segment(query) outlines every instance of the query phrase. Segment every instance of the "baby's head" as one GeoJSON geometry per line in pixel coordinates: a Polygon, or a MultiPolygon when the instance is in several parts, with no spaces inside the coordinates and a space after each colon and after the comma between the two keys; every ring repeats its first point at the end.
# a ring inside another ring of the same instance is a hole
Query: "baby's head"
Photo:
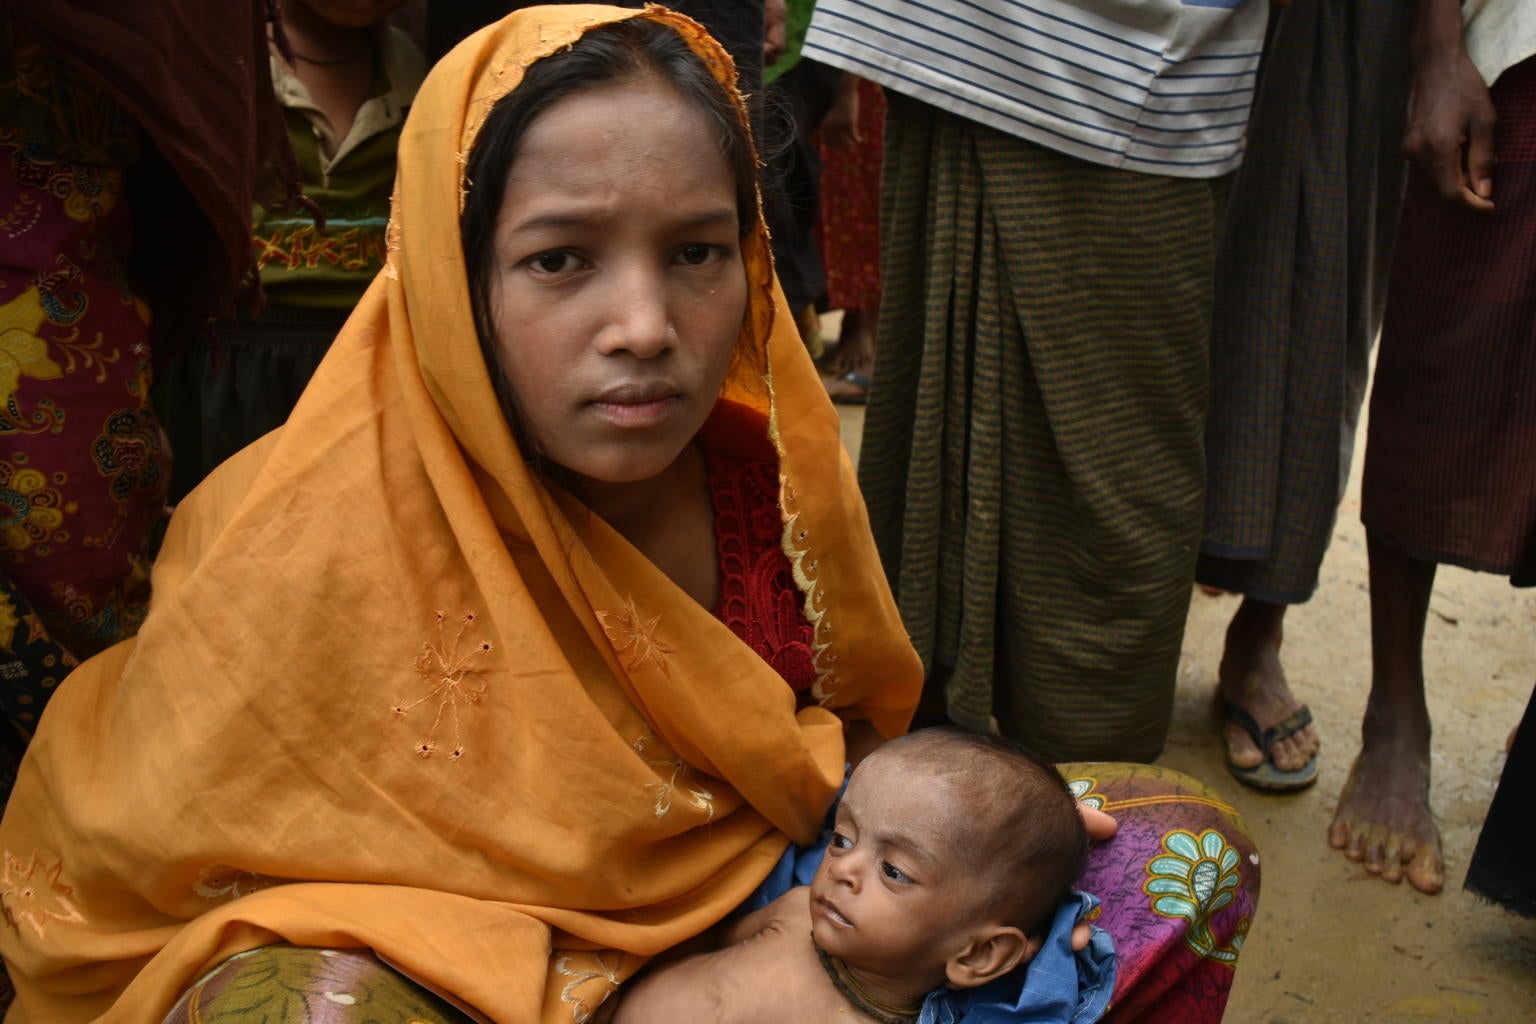
{"type": "Polygon", "coordinates": [[[972,987],[1001,976],[1033,955],[1056,910],[1083,869],[1089,843],[1073,798],[1056,769],[1000,737],[946,727],[919,731],[881,746],[858,766],[838,807],[834,838],[811,886],[813,937],[820,948],[854,968],[886,976],[925,980],[925,987],[972,987]]]}

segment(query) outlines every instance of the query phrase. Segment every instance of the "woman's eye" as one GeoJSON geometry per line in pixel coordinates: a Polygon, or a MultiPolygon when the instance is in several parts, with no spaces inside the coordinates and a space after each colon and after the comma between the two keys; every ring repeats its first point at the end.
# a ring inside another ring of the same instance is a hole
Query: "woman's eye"
{"type": "Polygon", "coordinates": [[[885,876],[893,881],[905,883],[912,881],[909,877],[897,867],[888,862],[882,862],[881,867],[882,872],[885,876]]]}
{"type": "Polygon", "coordinates": [[[573,254],[563,251],[552,251],[533,256],[527,264],[536,270],[546,274],[558,274],[575,268],[576,260],[573,254]]]}
{"type": "Polygon", "coordinates": [[[724,255],[724,250],[718,246],[700,243],[685,245],[678,251],[678,259],[685,264],[697,266],[706,264],[724,255]]]}

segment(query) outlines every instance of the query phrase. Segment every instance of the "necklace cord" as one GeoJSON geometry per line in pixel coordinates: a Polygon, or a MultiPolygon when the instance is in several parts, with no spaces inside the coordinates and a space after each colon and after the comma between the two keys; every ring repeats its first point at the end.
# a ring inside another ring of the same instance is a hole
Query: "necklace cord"
{"type": "Polygon", "coordinates": [[[835,987],[858,1011],[882,1024],[914,1024],[921,1008],[910,1008],[884,1002],[870,994],[852,975],[843,961],[827,953],[812,936],[812,944],[822,966],[835,987]]]}

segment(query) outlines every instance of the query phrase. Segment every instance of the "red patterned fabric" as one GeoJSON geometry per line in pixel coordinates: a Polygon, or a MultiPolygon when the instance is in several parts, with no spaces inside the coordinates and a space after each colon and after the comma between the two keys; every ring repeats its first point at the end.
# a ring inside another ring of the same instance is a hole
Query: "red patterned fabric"
{"type": "Polygon", "coordinates": [[[1490,91],[1496,110],[1494,212],[1469,211],[1445,202],[1416,167],[1410,175],[1388,295],[1371,404],[1362,491],[1362,520],[1375,537],[1418,559],[1513,576],[1517,585],[1536,585],[1536,406],[1531,397],[1536,388],[1536,57],[1505,71],[1490,91]]]}
{"type": "Polygon", "coordinates": [[[825,266],[828,307],[835,309],[876,309],[880,298],[880,198],[884,140],[885,100],[882,88],[867,81],[860,81],[858,126],[862,141],[847,149],[835,149],[817,141],[823,162],[818,237],[825,266]]]}
{"type": "Polygon", "coordinates": [[[705,432],[709,484],[714,505],[717,550],[720,570],[720,595],[714,614],[785,679],[803,706],[811,701],[810,688],[816,677],[812,652],[813,631],[801,609],[802,594],[795,585],[790,562],[780,545],[783,528],[779,504],[777,459],[765,444],[762,451],[732,449],[709,442],[726,439],[739,441],[751,435],[730,423],[735,415],[724,411],[711,420],[705,432]]]}

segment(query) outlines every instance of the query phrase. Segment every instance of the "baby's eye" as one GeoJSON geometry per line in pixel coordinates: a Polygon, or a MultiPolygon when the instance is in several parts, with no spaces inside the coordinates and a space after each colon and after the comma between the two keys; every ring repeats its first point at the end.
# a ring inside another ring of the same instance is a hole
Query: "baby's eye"
{"type": "Polygon", "coordinates": [[[726,250],[720,246],[701,243],[696,243],[683,246],[678,252],[679,261],[689,265],[700,266],[722,258],[726,255],[726,250]]]}
{"type": "Polygon", "coordinates": [[[538,254],[530,258],[526,263],[537,271],[547,274],[557,274],[575,269],[577,262],[575,255],[566,251],[557,250],[538,254]]]}
{"type": "Polygon", "coordinates": [[[881,861],[881,872],[889,879],[897,882],[906,883],[911,881],[911,878],[894,865],[889,862],[881,861]]]}
{"type": "Polygon", "coordinates": [[[851,840],[847,837],[840,833],[834,833],[829,844],[830,848],[843,849],[848,849],[853,845],[851,840]]]}

